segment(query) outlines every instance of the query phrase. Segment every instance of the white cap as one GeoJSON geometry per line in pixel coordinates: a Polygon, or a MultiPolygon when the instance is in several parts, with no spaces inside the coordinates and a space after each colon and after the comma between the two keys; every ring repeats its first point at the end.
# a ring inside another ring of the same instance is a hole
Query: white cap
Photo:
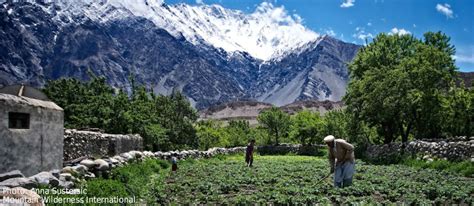
{"type": "Polygon", "coordinates": [[[332,142],[336,139],[335,138],[333,135],[329,135],[324,138],[324,142],[329,143],[327,142],[332,142]]]}

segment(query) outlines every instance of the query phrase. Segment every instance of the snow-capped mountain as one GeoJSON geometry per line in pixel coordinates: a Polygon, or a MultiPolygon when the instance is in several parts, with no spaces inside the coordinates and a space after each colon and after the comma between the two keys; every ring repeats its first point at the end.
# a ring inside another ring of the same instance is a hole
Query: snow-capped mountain
{"type": "MultiPolygon", "coordinates": [[[[298,15],[290,16],[283,7],[274,7],[271,3],[264,2],[258,6],[252,14],[245,14],[241,11],[226,9],[219,5],[205,5],[193,6],[185,4],[167,5],[162,1],[157,0],[60,0],[54,2],[62,9],[57,12],[56,18],[68,18],[72,15],[82,14],[95,21],[103,23],[109,21],[132,16],[145,18],[151,21],[157,26],[166,30],[175,37],[182,35],[189,41],[196,45],[207,43],[217,48],[221,48],[228,52],[240,51],[249,53],[253,57],[263,60],[267,60],[276,55],[314,40],[318,37],[316,33],[305,28],[301,23],[301,19],[298,15]]],[[[56,8],[48,7],[44,9],[52,14],[56,8]]]]}
{"type": "Polygon", "coordinates": [[[235,10],[226,9],[218,5],[201,5],[193,6],[185,4],[168,5],[158,0],[59,0],[51,2],[38,1],[32,2],[14,2],[8,1],[0,5],[0,84],[28,83],[38,86],[44,85],[46,80],[64,77],[74,77],[86,79],[88,69],[99,75],[105,75],[112,86],[129,89],[128,77],[132,74],[136,76],[137,80],[158,93],[168,94],[174,89],[182,90],[198,109],[214,104],[237,99],[254,99],[280,105],[303,99],[340,100],[345,91],[348,77],[345,64],[351,60],[359,47],[327,36],[321,36],[303,26],[299,17],[295,15],[289,15],[283,7],[275,7],[269,3],[262,3],[250,14],[235,10]]]}

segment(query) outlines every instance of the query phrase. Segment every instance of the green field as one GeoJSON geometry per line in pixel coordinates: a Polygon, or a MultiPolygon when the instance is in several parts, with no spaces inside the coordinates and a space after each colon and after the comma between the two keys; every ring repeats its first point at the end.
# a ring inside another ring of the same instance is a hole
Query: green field
{"type": "Polygon", "coordinates": [[[331,177],[319,182],[329,171],[327,159],[320,157],[298,156],[256,156],[253,168],[245,167],[243,156],[221,156],[209,159],[179,161],[178,173],[170,174],[169,164],[161,160],[152,159],[131,164],[114,170],[108,179],[99,178],[86,182],[83,186],[88,190],[88,197],[136,196],[137,201],[150,204],[170,204],[174,205],[191,204],[240,204],[269,203],[273,204],[352,203],[388,203],[431,204],[435,203],[472,205],[474,200],[474,180],[455,173],[397,165],[383,166],[367,164],[361,161],[356,162],[356,173],[353,186],[342,189],[333,189],[331,177]]]}
{"type": "Polygon", "coordinates": [[[194,203],[273,203],[277,204],[298,203],[336,203],[351,202],[371,203],[394,202],[419,203],[473,203],[474,180],[442,172],[425,169],[416,169],[400,165],[386,166],[367,165],[360,161],[356,165],[357,173],[352,187],[341,189],[333,189],[331,177],[319,183],[317,182],[328,173],[328,164],[326,159],[317,157],[297,156],[256,156],[253,169],[245,167],[242,156],[234,156],[225,158],[188,162],[184,162],[175,176],[169,176],[166,180],[165,186],[163,191],[166,195],[166,201],[179,204],[194,203]]]}

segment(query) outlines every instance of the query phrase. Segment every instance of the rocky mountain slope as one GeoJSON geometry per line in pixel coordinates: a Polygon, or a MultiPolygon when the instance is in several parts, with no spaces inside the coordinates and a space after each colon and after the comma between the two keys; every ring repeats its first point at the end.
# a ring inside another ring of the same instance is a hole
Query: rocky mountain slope
{"type": "MultiPolygon", "coordinates": [[[[252,125],[257,125],[257,117],[259,113],[265,110],[269,109],[275,105],[270,104],[262,102],[252,101],[235,101],[213,106],[200,111],[199,114],[201,120],[215,120],[225,122],[232,120],[247,120],[252,125]]],[[[318,112],[322,115],[331,110],[344,108],[344,104],[340,101],[338,102],[334,102],[327,100],[323,101],[311,100],[306,100],[302,101],[297,101],[290,104],[278,107],[285,112],[291,115],[303,110],[307,110],[315,112],[318,112]]]]}
{"type": "Polygon", "coordinates": [[[274,7],[268,3],[262,3],[254,13],[249,14],[215,5],[192,6],[184,4],[168,5],[158,0],[146,0],[128,1],[122,0],[74,1],[58,0],[53,3],[35,2],[5,2],[0,5],[0,86],[21,83],[41,87],[50,79],[65,77],[88,79],[88,71],[105,76],[109,84],[118,88],[130,90],[129,76],[134,76],[138,82],[157,93],[168,94],[175,90],[183,91],[197,109],[238,99],[251,99],[281,106],[295,101],[310,99],[339,101],[344,93],[348,78],[346,65],[355,55],[360,46],[343,42],[329,36],[321,36],[305,28],[298,18],[285,13],[285,9],[274,7]]]}

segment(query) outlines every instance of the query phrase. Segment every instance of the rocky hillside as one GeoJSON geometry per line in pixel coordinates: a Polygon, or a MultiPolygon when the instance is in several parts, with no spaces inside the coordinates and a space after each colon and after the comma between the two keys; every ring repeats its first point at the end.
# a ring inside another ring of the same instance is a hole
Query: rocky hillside
{"type": "Polygon", "coordinates": [[[473,87],[474,85],[474,72],[460,72],[459,75],[460,79],[462,79],[462,82],[463,80],[465,86],[468,87],[473,87]]]}
{"type": "Polygon", "coordinates": [[[142,0],[133,3],[123,0],[108,0],[92,1],[81,0],[77,1],[56,1],[52,3],[5,2],[0,5],[0,86],[23,83],[39,87],[44,86],[48,80],[66,77],[71,77],[88,80],[88,70],[97,75],[103,75],[112,86],[130,91],[130,76],[134,76],[137,81],[158,94],[169,94],[174,90],[181,90],[196,108],[200,109],[238,99],[250,99],[281,106],[301,100],[324,100],[339,101],[344,94],[348,79],[346,64],[354,57],[360,46],[340,41],[329,36],[321,36],[307,29],[290,16],[282,22],[270,21],[271,12],[276,9],[271,4],[263,3],[251,14],[223,8],[218,5],[191,6],[184,4],[168,5],[160,1],[142,0]],[[263,28],[268,28],[267,32],[254,32],[263,28]],[[230,29],[221,30],[226,24],[230,29]],[[295,31],[302,35],[292,35],[295,31]],[[234,26],[242,29],[233,30],[234,26]]]}
{"type": "MultiPolygon", "coordinates": [[[[237,101],[235,102],[230,102],[228,103],[210,107],[199,112],[200,118],[202,120],[215,120],[222,121],[226,122],[230,120],[247,120],[252,125],[257,125],[257,117],[259,113],[274,106],[274,105],[262,102],[250,101],[237,101]]],[[[307,109],[311,111],[318,112],[323,115],[327,112],[331,110],[342,108],[344,106],[342,102],[334,102],[327,100],[323,101],[311,100],[307,100],[303,101],[298,101],[291,104],[286,105],[279,107],[284,111],[289,114],[293,114],[299,111],[307,109]]]]}

